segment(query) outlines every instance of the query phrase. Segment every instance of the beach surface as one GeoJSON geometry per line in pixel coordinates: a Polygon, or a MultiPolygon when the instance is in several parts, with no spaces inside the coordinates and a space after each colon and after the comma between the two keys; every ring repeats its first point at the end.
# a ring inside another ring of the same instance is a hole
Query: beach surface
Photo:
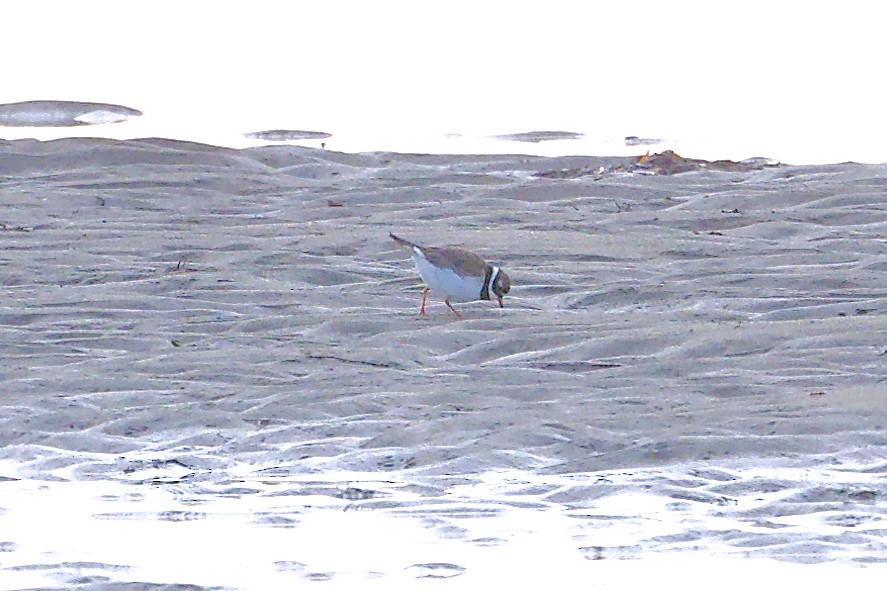
{"type": "MultiPolygon", "coordinates": [[[[161,139],[0,140],[0,582],[0,588],[113,588],[139,580],[147,588],[189,584],[241,589],[282,587],[304,579],[390,587],[393,581],[507,582],[535,575],[541,583],[581,572],[606,589],[637,576],[633,560],[696,555],[779,564],[801,580],[879,580],[887,560],[887,243],[887,165],[840,164],[808,166],[755,162],[739,170],[637,168],[637,158],[351,154],[291,146],[232,149],[161,139]],[[422,245],[467,247],[507,270],[514,284],[502,310],[489,302],[463,304],[459,320],[438,300],[430,300],[428,318],[418,316],[422,288],[410,258],[387,237],[390,231],[422,245]],[[218,550],[212,563],[189,556],[186,543],[218,550]],[[155,560],[136,540],[155,539],[171,556],[155,560]],[[104,543],[85,536],[91,526],[105,528],[104,543]]],[[[736,567],[726,582],[752,584],[771,571],[736,567]]],[[[712,582],[683,579],[681,589],[708,588],[712,582]]]]}

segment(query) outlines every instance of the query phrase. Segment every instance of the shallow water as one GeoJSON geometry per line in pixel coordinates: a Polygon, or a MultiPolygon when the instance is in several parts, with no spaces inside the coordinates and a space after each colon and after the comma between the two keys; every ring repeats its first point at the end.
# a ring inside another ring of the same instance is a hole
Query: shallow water
{"type": "Polygon", "coordinates": [[[659,577],[680,578],[686,588],[704,588],[681,571],[692,556],[718,568],[717,581],[733,570],[730,582],[736,588],[772,576],[792,576],[797,584],[818,584],[823,574],[871,582],[884,575],[884,497],[887,487],[883,465],[810,469],[786,467],[725,469],[703,464],[658,469],[545,476],[513,470],[459,477],[411,478],[408,473],[390,473],[387,481],[372,480],[379,475],[327,472],[313,476],[266,475],[249,465],[229,470],[230,481],[175,465],[161,465],[107,481],[8,481],[0,483],[3,500],[0,528],[3,532],[0,589],[43,588],[112,588],[114,583],[186,584],[222,588],[253,589],[285,588],[303,581],[330,581],[335,589],[357,584],[393,588],[410,588],[425,579],[447,579],[460,589],[485,581],[516,582],[523,579],[564,583],[589,578],[595,588],[618,588],[659,577]],[[831,569],[798,569],[798,562],[831,564],[831,569]]]}
{"type": "Polygon", "coordinates": [[[0,74],[0,103],[35,100],[109,101],[145,112],[127,123],[74,130],[0,128],[3,139],[91,136],[120,138],[163,137],[236,147],[257,146],[242,134],[278,129],[332,133],[334,137],[302,144],[351,152],[588,154],[602,156],[645,153],[645,146],[625,146],[626,135],[665,140],[663,146],[690,157],[742,159],[763,156],[797,164],[887,161],[879,72],[885,47],[880,29],[887,8],[868,2],[850,2],[843,11],[814,3],[800,12],[792,5],[753,1],[740,10],[685,1],[668,3],[635,0],[630,11],[618,3],[551,2],[544,7],[490,2],[437,12],[396,3],[327,2],[313,6],[258,2],[243,10],[196,1],[178,8],[174,17],[150,3],[136,0],[125,4],[92,0],[73,6],[55,2],[50,9],[23,1],[9,6],[0,30],[16,52],[0,74]],[[533,143],[490,140],[495,136],[537,131],[585,133],[582,140],[533,143]],[[207,13],[213,13],[213,27],[206,26],[207,13]]]}

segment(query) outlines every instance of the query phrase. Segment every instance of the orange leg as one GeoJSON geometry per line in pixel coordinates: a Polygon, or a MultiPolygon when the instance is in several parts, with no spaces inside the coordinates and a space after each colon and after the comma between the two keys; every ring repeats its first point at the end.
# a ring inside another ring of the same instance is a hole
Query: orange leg
{"type": "Polygon", "coordinates": [[[427,296],[431,288],[425,287],[423,291],[423,297],[420,311],[420,315],[424,316],[428,316],[427,315],[425,308],[426,304],[427,296]]]}
{"type": "Polygon", "coordinates": [[[454,312],[457,317],[461,318],[461,313],[457,310],[450,304],[449,299],[447,296],[444,301],[445,301],[446,305],[454,312]]]}

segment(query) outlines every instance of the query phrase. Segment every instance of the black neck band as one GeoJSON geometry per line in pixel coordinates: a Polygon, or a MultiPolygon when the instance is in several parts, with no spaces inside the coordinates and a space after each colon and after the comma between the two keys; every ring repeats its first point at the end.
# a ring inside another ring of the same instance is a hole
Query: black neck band
{"type": "Polygon", "coordinates": [[[493,271],[492,266],[487,265],[485,271],[485,276],[483,285],[481,290],[480,297],[481,300],[490,300],[489,292],[490,282],[492,277],[493,271]]]}

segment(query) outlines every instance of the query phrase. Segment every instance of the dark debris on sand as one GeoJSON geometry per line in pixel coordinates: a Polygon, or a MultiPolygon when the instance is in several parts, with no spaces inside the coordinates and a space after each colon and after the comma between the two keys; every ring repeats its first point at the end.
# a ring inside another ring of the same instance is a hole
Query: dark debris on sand
{"type": "Polygon", "coordinates": [[[633,158],[629,161],[604,167],[584,167],[547,171],[536,174],[536,178],[559,179],[571,179],[592,176],[598,179],[614,174],[640,174],[666,176],[687,172],[702,171],[742,172],[758,170],[780,166],[778,161],[767,158],[751,158],[737,162],[730,160],[722,160],[710,161],[683,157],[669,149],[660,153],[633,158]]]}

